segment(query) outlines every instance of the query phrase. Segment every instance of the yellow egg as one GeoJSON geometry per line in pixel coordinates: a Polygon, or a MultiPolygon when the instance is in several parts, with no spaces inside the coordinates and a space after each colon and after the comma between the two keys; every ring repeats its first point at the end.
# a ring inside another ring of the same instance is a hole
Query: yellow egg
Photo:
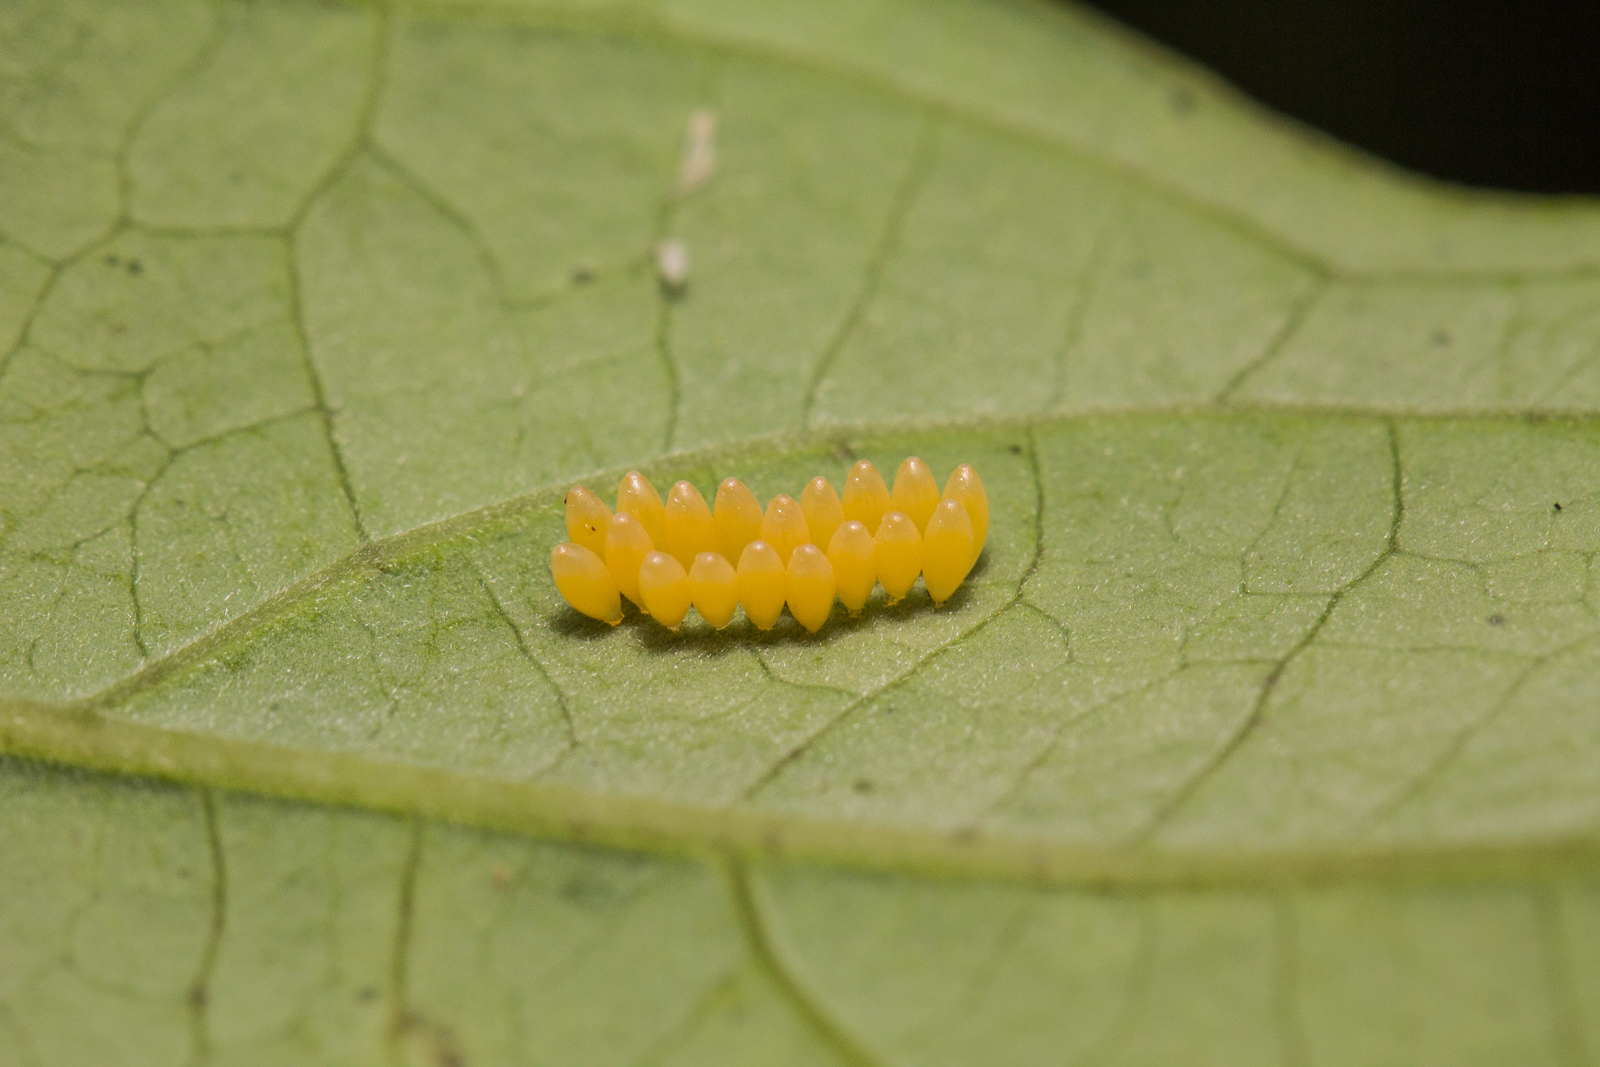
{"type": "Polygon", "coordinates": [[[851,518],[850,522],[842,523],[827,544],[827,560],[834,568],[834,582],[838,591],[838,600],[852,614],[860,614],[878,581],[878,566],[872,555],[872,534],[867,533],[867,528],[851,518]]]}
{"type": "Polygon", "coordinates": [[[838,495],[825,477],[818,476],[810,481],[803,490],[800,502],[808,527],[810,542],[824,549],[829,545],[835,532],[844,520],[842,504],[838,495]]]}
{"type": "Polygon", "coordinates": [[[760,537],[776,550],[782,562],[786,567],[794,548],[809,541],[809,531],[804,513],[798,502],[786,494],[779,494],[770,501],[760,526],[760,537]]]}
{"type": "Polygon", "coordinates": [[[808,632],[815,633],[821,629],[831,614],[835,597],[835,578],[832,566],[823,551],[814,544],[806,543],[796,547],[786,569],[785,594],[790,613],[808,632]]]}
{"type": "Polygon", "coordinates": [[[700,492],[688,481],[679,481],[672,486],[664,506],[665,550],[685,568],[689,568],[699,553],[713,550],[714,544],[712,514],[700,492]]]}
{"type": "Polygon", "coordinates": [[[842,495],[842,508],[845,519],[862,522],[869,532],[875,534],[883,516],[890,506],[890,494],[882,478],[870,461],[862,460],[852,466],[847,474],[842,495]]]}
{"type": "Polygon", "coordinates": [[[959,500],[966,511],[972,525],[974,545],[973,556],[975,562],[983,549],[989,524],[989,504],[985,488],[976,471],[970,464],[961,464],[952,473],[944,486],[943,498],[959,500]]]}
{"type": "Polygon", "coordinates": [[[782,612],[786,591],[786,571],[776,549],[764,541],[757,539],[748,544],[741,555],[737,568],[739,599],[746,616],[758,629],[769,630],[775,625],[782,612]]]}
{"type": "Polygon", "coordinates": [[[735,477],[719,484],[712,508],[690,481],[674,482],[664,501],[644,475],[632,470],[619,483],[615,512],[587,487],[575,484],[564,499],[568,540],[551,551],[551,574],[560,594],[576,611],[614,625],[624,617],[624,598],[675,631],[693,607],[716,630],[728,626],[741,606],[755,628],[770,631],[787,609],[806,630],[815,634],[827,624],[837,598],[851,615],[859,615],[880,583],[892,604],[907,597],[922,576],[935,606],[945,604],[960,588],[984,550],[990,515],[986,488],[970,463],[957,466],[939,494],[931,472],[921,458],[911,455],[897,468],[892,492],[869,460],[856,461],[847,473],[841,494],[821,475],[806,484],[798,500],[780,493],[763,509],[754,494],[735,477]]]}
{"type": "Polygon", "coordinates": [[[615,625],[622,619],[621,604],[616,584],[602,559],[587,547],[570,542],[562,542],[551,551],[551,573],[558,591],[568,604],[586,616],[615,625]]]}
{"type": "Polygon", "coordinates": [[[919,457],[912,456],[903,461],[897,471],[891,496],[891,506],[911,518],[919,531],[924,530],[940,498],[937,484],[930,469],[919,457]]]}
{"type": "Polygon", "coordinates": [[[716,629],[722,629],[730,623],[739,602],[738,576],[733,566],[720,553],[702,552],[697,555],[688,573],[691,602],[703,619],[716,629]]]}
{"type": "Polygon", "coordinates": [[[631,471],[622,479],[618,489],[616,512],[634,514],[640,521],[656,546],[665,545],[664,516],[664,506],[659,495],[651,483],[638,471],[631,471]]]}
{"type": "Polygon", "coordinates": [[[617,512],[612,518],[607,531],[605,562],[619,591],[636,605],[643,607],[639,587],[639,571],[644,559],[655,548],[651,538],[637,517],[627,512],[617,512]]]}
{"type": "Polygon", "coordinates": [[[878,578],[892,603],[906,596],[914,584],[922,569],[923,555],[922,537],[912,520],[902,512],[892,510],[884,516],[874,540],[874,558],[878,578]]]}
{"type": "Polygon", "coordinates": [[[923,577],[934,605],[942,604],[959,588],[973,565],[974,558],[972,547],[974,540],[971,522],[960,500],[947,499],[940,502],[929,521],[923,541],[923,577]]]}
{"type": "Polygon", "coordinates": [[[827,555],[834,572],[838,598],[852,615],[858,614],[863,608],[877,581],[873,537],[860,521],[850,520],[841,524],[829,542],[827,555]]]}
{"type": "Polygon", "coordinates": [[[682,565],[671,554],[653,550],[643,559],[638,578],[639,590],[646,609],[654,619],[670,629],[677,629],[685,617],[691,605],[691,591],[688,577],[682,565]]]}
{"type": "Polygon", "coordinates": [[[565,499],[565,519],[569,540],[587,549],[599,557],[603,557],[606,533],[612,513],[610,508],[593,492],[582,485],[572,487],[565,499]]]}
{"type": "Polygon", "coordinates": [[[720,484],[715,497],[713,516],[714,548],[728,561],[739,561],[746,545],[759,537],[763,512],[758,500],[750,490],[736,478],[727,478],[720,484]]]}

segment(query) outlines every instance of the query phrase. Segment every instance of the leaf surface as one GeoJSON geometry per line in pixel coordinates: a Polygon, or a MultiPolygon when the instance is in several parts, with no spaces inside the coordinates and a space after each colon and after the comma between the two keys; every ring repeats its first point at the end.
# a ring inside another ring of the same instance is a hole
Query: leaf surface
{"type": "Polygon", "coordinates": [[[132,779],[6,763],[4,956],[26,961],[0,993],[0,1048],[22,1063],[260,1061],[945,1063],[1168,1060],[1343,1062],[1579,1062],[1600,1043],[1592,884],[1600,810],[1600,604],[1593,577],[1600,545],[1600,209],[1441,189],[1391,173],[1253,110],[1201,75],[1071,8],[1004,2],[336,7],[274,3],[15,6],[0,40],[0,751],[132,779]],[[592,626],[563,607],[547,574],[565,488],[580,479],[605,493],[628,468],[709,488],[733,474],[767,497],[865,456],[889,470],[906,454],[980,469],[994,504],[988,550],[964,591],[939,611],[921,595],[804,633],[592,626]],[[716,112],[716,174],[702,189],[679,185],[685,123],[697,108],[716,112]],[[670,236],[690,250],[686,290],[658,285],[651,247],[670,236]]]}

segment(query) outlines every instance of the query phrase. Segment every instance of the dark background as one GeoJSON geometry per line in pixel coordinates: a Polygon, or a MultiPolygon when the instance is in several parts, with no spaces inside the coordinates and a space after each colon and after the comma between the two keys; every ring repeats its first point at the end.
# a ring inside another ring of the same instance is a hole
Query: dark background
{"type": "Polygon", "coordinates": [[[1094,6],[1214,69],[1256,99],[1394,162],[1447,180],[1474,185],[1543,192],[1600,192],[1600,0],[1133,0],[1091,0],[1094,6]]]}

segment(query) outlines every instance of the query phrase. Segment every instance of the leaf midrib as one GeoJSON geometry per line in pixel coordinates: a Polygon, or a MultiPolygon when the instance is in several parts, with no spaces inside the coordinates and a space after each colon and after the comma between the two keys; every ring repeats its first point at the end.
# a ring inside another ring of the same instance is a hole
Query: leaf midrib
{"type": "Polygon", "coordinates": [[[944,831],[657,799],[620,796],[549,783],[488,780],[467,774],[382,762],[341,753],[315,752],[151,727],[29,702],[9,701],[0,716],[0,751],[89,770],[148,777],[183,784],[418,817],[571,843],[706,859],[728,856],[810,863],[936,877],[971,877],[1039,885],[1099,888],[1276,888],[1358,881],[1510,882],[1600,873],[1600,843],[1578,834],[1515,842],[1411,847],[1185,850],[1065,844],[1036,835],[980,830],[944,831]]]}
{"type": "MultiPolygon", "coordinates": [[[[549,486],[373,541],[127,677],[97,692],[64,703],[0,696],[0,752],[98,771],[146,776],[187,784],[426,817],[558,840],[674,854],[741,854],[929,874],[1024,880],[1041,884],[1155,886],[1186,885],[1244,886],[1382,877],[1491,879],[1600,869],[1600,843],[1581,836],[1398,848],[1381,845],[1265,849],[1176,849],[1143,844],[1100,846],[1065,843],[1040,835],[967,828],[951,831],[756,809],[741,803],[719,806],[645,797],[627,797],[545,782],[493,778],[336,752],[304,749],[138,724],[115,716],[116,707],[229,644],[265,628],[330,587],[415,552],[555,504],[574,480],[606,484],[624,471],[620,466],[549,486]]],[[[1592,423],[1600,416],[1555,417],[1539,412],[1399,413],[1366,409],[1216,404],[1107,410],[1087,414],[840,425],[655,456],[641,467],[716,465],[751,456],[910,432],[927,435],[1019,429],[1102,420],[1192,418],[1227,420],[1285,416],[1420,422],[1592,423]]]]}

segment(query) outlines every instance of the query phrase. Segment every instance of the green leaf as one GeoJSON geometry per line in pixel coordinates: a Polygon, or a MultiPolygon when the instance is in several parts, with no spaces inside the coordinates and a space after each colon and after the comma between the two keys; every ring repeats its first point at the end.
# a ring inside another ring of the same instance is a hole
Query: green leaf
{"type": "Polygon", "coordinates": [[[1600,1047],[1599,726],[1600,206],[1446,190],[1394,173],[1260,113],[1202,75],[1076,9],[1012,0],[426,4],[367,9],[294,2],[117,5],[76,0],[0,11],[0,817],[0,1061],[15,1063],[1582,1063],[1600,1047]],[[565,489],[579,479],[606,493],[627,468],[708,488],[732,473],[766,496],[865,456],[890,469],[906,454],[979,467],[994,502],[989,548],[963,592],[937,611],[920,596],[805,634],[593,626],[562,606],[547,573],[565,489]],[[676,177],[689,114],[718,115],[716,175],[690,191],[676,177]],[[690,249],[684,292],[657,284],[651,247],[673,237],[690,249]]]}

